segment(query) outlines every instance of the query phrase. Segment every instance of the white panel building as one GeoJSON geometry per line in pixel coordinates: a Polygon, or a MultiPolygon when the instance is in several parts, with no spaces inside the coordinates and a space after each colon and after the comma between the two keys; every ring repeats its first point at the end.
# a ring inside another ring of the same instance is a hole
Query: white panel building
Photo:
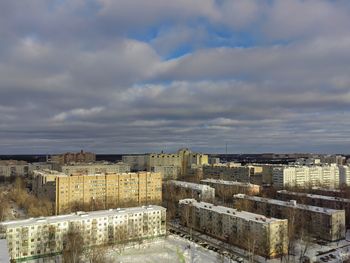
{"type": "Polygon", "coordinates": [[[103,210],[91,212],[80,212],[64,215],[47,217],[33,218],[22,220],[11,221],[0,223],[0,234],[5,234],[11,259],[15,259],[38,258],[61,253],[63,249],[66,234],[70,231],[78,231],[82,236],[85,247],[116,243],[128,241],[134,241],[166,235],[166,209],[162,207],[153,205],[133,208],[103,210]]]}
{"type": "Polygon", "coordinates": [[[273,170],[273,185],[279,188],[292,187],[310,188],[309,187],[319,186],[330,188],[335,188],[339,187],[339,166],[332,164],[334,165],[314,166],[289,166],[275,167],[273,170]]]}

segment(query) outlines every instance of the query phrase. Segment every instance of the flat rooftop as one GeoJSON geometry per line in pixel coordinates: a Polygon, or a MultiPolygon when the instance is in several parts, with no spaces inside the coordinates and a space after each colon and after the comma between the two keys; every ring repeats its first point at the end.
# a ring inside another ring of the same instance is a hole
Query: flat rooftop
{"type": "Polygon", "coordinates": [[[316,213],[320,213],[324,214],[331,215],[334,213],[338,213],[340,211],[344,211],[342,210],[337,210],[333,209],[314,206],[302,204],[297,203],[295,200],[285,201],[283,201],[275,199],[265,198],[254,196],[250,196],[243,194],[238,194],[234,195],[234,198],[239,199],[247,199],[263,203],[267,203],[272,204],[279,206],[290,207],[296,208],[302,210],[306,210],[311,211],[316,213]]]}
{"type": "Polygon", "coordinates": [[[205,179],[201,180],[201,182],[208,183],[218,184],[229,185],[246,186],[255,187],[259,187],[259,185],[257,185],[245,182],[232,181],[228,181],[219,179],[215,179],[209,178],[210,179],[205,179]]]}
{"type": "Polygon", "coordinates": [[[338,197],[328,196],[322,195],[312,194],[297,192],[293,192],[285,190],[280,190],[276,193],[292,195],[297,196],[305,197],[313,199],[317,199],[328,200],[332,201],[345,202],[350,203],[350,199],[338,197]]]}
{"type": "Polygon", "coordinates": [[[119,208],[115,209],[103,210],[88,212],[77,212],[69,214],[63,215],[44,217],[31,218],[22,220],[7,221],[0,223],[0,227],[19,227],[37,225],[48,224],[53,223],[75,221],[85,219],[92,219],[96,218],[105,217],[115,216],[123,214],[132,214],[144,212],[155,211],[165,211],[166,208],[159,206],[154,205],[145,206],[128,208],[119,208]]]}
{"type": "Polygon", "coordinates": [[[242,218],[247,220],[256,222],[268,224],[271,223],[278,221],[284,221],[288,219],[285,219],[269,218],[262,215],[249,212],[245,211],[239,211],[236,209],[231,208],[222,206],[217,206],[213,204],[204,202],[198,202],[194,199],[183,199],[178,202],[181,204],[190,204],[195,207],[199,208],[216,212],[222,214],[229,215],[229,216],[242,218]]]}
{"type": "Polygon", "coordinates": [[[173,180],[168,181],[172,184],[186,188],[192,189],[195,190],[204,191],[210,189],[215,190],[215,189],[207,185],[200,184],[187,182],[174,180],[173,180]]]}

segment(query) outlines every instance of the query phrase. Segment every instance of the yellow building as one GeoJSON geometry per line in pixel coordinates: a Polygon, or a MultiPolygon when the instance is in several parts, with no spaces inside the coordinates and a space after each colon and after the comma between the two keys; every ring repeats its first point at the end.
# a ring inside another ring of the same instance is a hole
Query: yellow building
{"type": "Polygon", "coordinates": [[[55,191],[56,193],[56,214],[82,209],[87,210],[91,210],[111,208],[123,206],[143,205],[154,204],[160,204],[162,200],[162,179],[160,173],[141,172],[137,173],[113,173],[90,175],[57,176],[55,181],[56,185],[55,191]]]}

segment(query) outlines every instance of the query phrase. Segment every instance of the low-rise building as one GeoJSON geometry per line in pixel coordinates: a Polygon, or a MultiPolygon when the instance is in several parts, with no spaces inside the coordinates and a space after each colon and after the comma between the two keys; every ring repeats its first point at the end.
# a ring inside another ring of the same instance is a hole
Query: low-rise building
{"type": "Polygon", "coordinates": [[[231,166],[228,164],[221,164],[219,165],[207,165],[203,166],[203,178],[210,178],[226,180],[234,181],[247,182],[251,182],[254,174],[254,169],[253,167],[243,166],[231,166]]]}
{"type": "Polygon", "coordinates": [[[241,193],[251,195],[258,195],[260,192],[260,187],[261,186],[248,183],[239,182],[235,181],[228,181],[217,179],[203,179],[205,180],[201,180],[201,184],[209,185],[211,187],[215,189],[215,192],[216,196],[225,201],[228,201],[232,200],[233,195],[241,193]]]}
{"type": "Polygon", "coordinates": [[[29,163],[28,166],[28,173],[29,175],[33,175],[34,171],[39,170],[51,170],[53,169],[53,165],[52,163],[44,162],[35,162],[33,163],[29,163]]]}
{"type": "Polygon", "coordinates": [[[255,213],[262,214],[269,217],[274,217],[284,219],[288,219],[288,222],[294,226],[296,234],[307,233],[317,238],[332,241],[340,240],[345,238],[345,214],[344,210],[337,210],[301,204],[298,204],[296,200],[284,201],[254,196],[250,196],[243,194],[238,194],[234,196],[235,200],[235,207],[238,208],[255,213]]]}
{"type": "Polygon", "coordinates": [[[283,200],[289,200],[293,199],[298,201],[300,203],[315,206],[328,208],[341,210],[345,210],[346,224],[348,226],[350,226],[350,199],[330,196],[311,194],[304,193],[298,192],[294,192],[285,190],[277,191],[277,198],[283,200]]]}
{"type": "Polygon", "coordinates": [[[279,257],[287,252],[288,236],[288,220],[283,219],[269,218],[257,214],[221,206],[216,206],[210,203],[202,202],[198,202],[193,199],[184,199],[179,202],[181,214],[181,223],[185,226],[201,232],[254,253],[269,258],[279,257]]]}
{"type": "Polygon", "coordinates": [[[101,173],[126,173],[130,172],[130,165],[121,162],[117,163],[114,163],[102,162],[100,163],[75,163],[63,165],[61,167],[61,171],[66,174],[68,175],[77,174],[82,174],[91,175],[101,173]]]}
{"type": "Polygon", "coordinates": [[[22,176],[27,176],[28,174],[28,164],[26,161],[8,160],[0,160],[0,177],[22,176]]]}
{"type": "Polygon", "coordinates": [[[191,198],[195,199],[199,201],[204,201],[213,202],[215,198],[215,189],[207,185],[200,184],[174,180],[170,180],[164,183],[163,199],[166,201],[178,202],[180,199],[191,198]]]}
{"type": "Polygon", "coordinates": [[[62,253],[65,246],[67,234],[71,232],[80,234],[83,240],[83,247],[87,247],[111,244],[116,244],[122,242],[133,241],[162,236],[166,235],[166,209],[161,206],[147,206],[122,209],[122,208],[89,212],[78,212],[71,214],[57,216],[34,218],[0,223],[1,233],[5,233],[9,250],[10,258],[14,260],[23,260],[31,258],[38,258],[62,253]]]}

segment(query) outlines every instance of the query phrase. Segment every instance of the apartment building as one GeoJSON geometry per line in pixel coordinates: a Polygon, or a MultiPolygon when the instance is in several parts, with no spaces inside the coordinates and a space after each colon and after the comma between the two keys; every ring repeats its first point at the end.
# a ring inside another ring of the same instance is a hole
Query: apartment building
{"type": "Polygon", "coordinates": [[[134,173],[103,173],[91,175],[80,175],[82,174],[68,175],[60,172],[49,170],[43,171],[35,171],[33,178],[33,192],[40,198],[46,198],[55,203],[56,210],[56,214],[60,214],[72,211],[83,210],[95,210],[125,206],[129,206],[153,204],[160,204],[162,200],[162,179],[159,173],[142,172],[134,173]]]}
{"type": "Polygon", "coordinates": [[[156,172],[161,174],[164,181],[165,180],[175,180],[179,176],[181,172],[181,168],[177,166],[155,166],[151,168],[151,172],[156,172]]]}
{"type": "Polygon", "coordinates": [[[28,164],[26,161],[8,160],[0,160],[0,177],[20,176],[27,176],[28,174],[28,164]]]}
{"type": "Polygon", "coordinates": [[[32,182],[32,190],[35,195],[39,198],[47,199],[52,202],[55,202],[56,198],[56,178],[59,177],[67,177],[67,175],[58,171],[45,169],[46,170],[34,170],[32,176],[33,177],[32,182]]]}
{"type": "Polygon", "coordinates": [[[83,239],[84,247],[114,244],[122,242],[134,241],[162,236],[166,235],[166,209],[159,206],[150,205],[141,207],[111,209],[91,212],[78,212],[66,215],[35,218],[0,223],[1,233],[5,233],[9,250],[10,258],[14,260],[24,260],[48,256],[62,253],[65,245],[67,234],[71,231],[80,233],[83,239]]]}
{"type": "Polygon", "coordinates": [[[124,173],[118,174],[114,173],[108,174],[84,175],[60,176],[56,177],[55,184],[55,195],[56,213],[59,214],[69,211],[76,206],[91,210],[107,208],[112,208],[118,206],[145,205],[148,204],[160,204],[162,201],[162,178],[159,173],[141,172],[136,173],[124,173]]]}
{"type": "Polygon", "coordinates": [[[129,164],[132,170],[142,170],[153,171],[157,170],[162,173],[163,177],[166,179],[172,177],[175,179],[181,176],[185,176],[192,166],[200,166],[208,164],[208,155],[200,153],[195,153],[186,148],[182,149],[175,153],[154,153],[143,155],[132,156],[132,155],[122,157],[123,162],[129,164]],[[174,169],[169,168],[174,166],[174,169]]]}
{"type": "Polygon", "coordinates": [[[184,226],[189,227],[206,234],[214,237],[223,241],[242,248],[256,254],[269,258],[279,257],[287,252],[288,236],[288,221],[284,219],[268,218],[260,215],[221,206],[216,206],[210,203],[202,202],[198,202],[193,199],[184,199],[179,202],[181,214],[181,222],[184,226]]]}
{"type": "Polygon", "coordinates": [[[33,163],[29,163],[28,166],[28,173],[29,175],[33,175],[34,171],[37,170],[51,170],[53,169],[53,165],[52,163],[42,162],[35,162],[33,163]]]}
{"type": "Polygon", "coordinates": [[[350,186],[350,166],[348,165],[340,165],[339,168],[339,173],[340,179],[339,177],[340,182],[340,186],[350,186]]]}
{"type": "Polygon", "coordinates": [[[163,184],[164,189],[163,193],[163,197],[164,201],[178,202],[180,199],[191,198],[200,201],[204,201],[213,202],[215,198],[215,189],[207,185],[193,183],[173,180],[170,180],[163,184]]]}
{"type": "Polygon", "coordinates": [[[122,162],[128,164],[130,167],[131,171],[135,172],[136,171],[146,171],[147,169],[148,155],[125,155],[127,156],[122,156],[122,162]]]}
{"type": "Polygon", "coordinates": [[[238,194],[241,193],[251,195],[259,195],[261,186],[248,183],[244,183],[235,181],[228,181],[217,179],[205,179],[200,181],[201,184],[204,184],[209,186],[215,189],[215,192],[216,196],[220,198],[221,200],[228,201],[232,200],[234,194],[238,194]]]}
{"type": "Polygon", "coordinates": [[[95,162],[96,160],[96,154],[91,152],[84,152],[82,149],[80,152],[74,153],[69,152],[61,154],[53,155],[49,156],[47,160],[49,162],[59,163],[61,165],[72,163],[86,163],[95,162]]]}
{"type": "Polygon", "coordinates": [[[277,167],[273,169],[273,183],[275,187],[281,188],[290,187],[294,187],[307,188],[317,186],[332,188],[336,188],[339,187],[339,170],[338,166],[333,164],[334,165],[314,166],[289,166],[277,167]]]}
{"type": "Polygon", "coordinates": [[[91,175],[101,173],[126,173],[130,172],[130,165],[121,162],[117,163],[114,163],[102,162],[100,163],[75,163],[63,165],[61,167],[61,171],[66,174],[68,175],[77,174],[86,174],[91,175]]]}
{"type": "Polygon", "coordinates": [[[288,222],[294,226],[297,234],[302,232],[307,233],[317,238],[332,241],[340,240],[345,238],[345,233],[346,229],[345,224],[345,211],[300,204],[298,204],[296,200],[284,201],[241,194],[236,194],[234,198],[235,207],[254,213],[262,214],[268,217],[274,217],[284,219],[288,219],[288,222]]]}
{"type": "Polygon", "coordinates": [[[285,190],[281,190],[277,192],[277,198],[281,200],[289,200],[293,199],[298,201],[300,203],[315,206],[328,208],[332,209],[345,210],[346,224],[348,226],[350,226],[350,199],[345,198],[328,196],[322,195],[310,194],[297,192],[293,192],[285,190]]]}
{"type": "Polygon", "coordinates": [[[234,181],[247,182],[247,183],[252,182],[254,174],[254,167],[242,166],[232,166],[228,164],[219,164],[215,165],[207,165],[203,166],[203,177],[206,178],[210,178],[226,180],[234,181]]]}

